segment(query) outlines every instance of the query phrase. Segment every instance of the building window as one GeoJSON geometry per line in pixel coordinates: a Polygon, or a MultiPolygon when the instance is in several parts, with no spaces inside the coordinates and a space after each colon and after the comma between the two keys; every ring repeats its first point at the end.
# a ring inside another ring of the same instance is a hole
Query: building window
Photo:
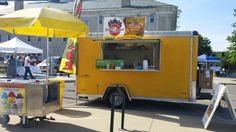
{"type": "Polygon", "coordinates": [[[63,38],[63,42],[67,42],[67,38],[63,38]]]}
{"type": "Polygon", "coordinates": [[[42,40],[42,38],[40,37],[38,37],[38,42],[41,42],[42,40]]]}
{"type": "Polygon", "coordinates": [[[154,18],[154,14],[151,14],[149,17],[149,23],[154,23],[155,19],[154,18]]]}
{"type": "Polygon", "coordinates": [[[10,40],[11,39],[11,35],[9,33],[8,35],[8,40],[10,40]]]}
{"type": "Polygon", "coordinates": [[[52,40],[51,36],[49,39],[48,37],[50,43],[52,40]]]}
{"type": "Polygon", "coordinates": [[[31,36],[27,36],[27,41],[30,42],[31,40],[31,36]]]}
{"type": "Polygon", "coordinates": [[[100,15],[99,18],[99,24],[103,24],[103,16],[100,15]]]}

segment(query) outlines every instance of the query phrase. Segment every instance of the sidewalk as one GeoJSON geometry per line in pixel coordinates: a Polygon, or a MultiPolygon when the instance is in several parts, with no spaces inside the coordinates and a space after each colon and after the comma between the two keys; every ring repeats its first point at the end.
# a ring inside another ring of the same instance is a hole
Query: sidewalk
{"type": "Polygon", "coordinates": [[[214,78],[214,82],[215,84],[220,83],[235,83],[236,85],[236,77],[214,77],[213,80],[214,78]]]}
{"type": "MultiPolygon", "coordinates": [[[[105,132],[109,132],[110,128],[110,109],[106,108],[83,106],[67,105],[61,110],[57,112],[48,115],[48,117],[52,116],[57,120],[53,121],[36,122],[30,122],[30,128],[23,128],[18,124],[20,120],[17,116],[11,116],[11,120],[9,124],[6,128],[0,127],[0,132],[10,132],[14,131],[19,132],[32,132],[30,131],[39,132],[74,132],[78,131],[83,132],[94,132],[98,131],[105,132]]],[[[214,120],[210,123],[208,131],[203,128],[201,121],[202,116],[197,117],[195,116],[181,115],[160,113],[158,112],[148,112],[131,110],[127,110],[125,116],[125,130],[120,130],[121,124],[121,114],[120,110],[116,110],[115,114],[114,127],[114,132],[126,131],[133,132],[202,132],[215,131],[234,132],[236,125],[231,122],[226,121],[222,120],[214,120]]]]}

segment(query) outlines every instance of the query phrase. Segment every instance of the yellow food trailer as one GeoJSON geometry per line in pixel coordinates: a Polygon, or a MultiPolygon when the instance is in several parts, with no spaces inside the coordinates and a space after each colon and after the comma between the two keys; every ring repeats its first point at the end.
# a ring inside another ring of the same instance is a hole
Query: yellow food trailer
{"type": "Polygon", "coordinates": [[[124,101],[122,97],[126,96],[128,100],[136,99],[140,99],[164,101],[187,102],[196,100],[197,59],[198,41],[198,33],[195,31],[192,32],[188,31],[157,31],[153,32],[146,32],[142,38],[120,38],[112,39],[108,38],[106,39],[102,37],[102,34],[96,33],[90,33],[90,36],[86,38],[80,38],[78,42],[78,56],[77,95],[80,97],[85,97],[96,96],[101,97],[104,101],[111,102],[111,96],[115,94],[115,105],[118,106],[124,101]]]}

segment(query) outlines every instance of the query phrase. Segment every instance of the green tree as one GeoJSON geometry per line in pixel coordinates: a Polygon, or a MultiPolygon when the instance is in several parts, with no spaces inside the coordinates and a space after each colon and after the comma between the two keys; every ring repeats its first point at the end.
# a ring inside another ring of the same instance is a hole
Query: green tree
{"type": "Polygon", "coordinates": [[[176,29],[179,29],[180,27],[180,22],[179,21],[182,11],[181,9],[178,9],[177,14],[177,24],[176,29]]]}
{"type": "Polygon", "coordinates": [[[208,55],[212,55],[212,51],[213,53],[212,48],[210,44],[212,42],[206,37],[204,37],[200,34],[199,33],[199,37],[198,42],[199,40],[198,45],[198,55],[207,54],[208,55]]]}
{"type": "MultiPolygon", "coordinates": [[[[231,46],[227,47],[226,60],[229,64],[234,65],[236,64],[236,23],[235,21],[232,25],[232,26],[234,29],[231,36],[228,36],[227,39],[230,43],[230,45],[231,46]]],[[[234,9],[234,15],[236,18],[236,9],[234,9]]]]}

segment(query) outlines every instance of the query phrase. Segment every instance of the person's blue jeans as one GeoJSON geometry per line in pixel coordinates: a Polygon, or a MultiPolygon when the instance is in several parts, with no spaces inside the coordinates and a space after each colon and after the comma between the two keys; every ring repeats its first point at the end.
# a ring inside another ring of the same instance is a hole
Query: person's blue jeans
{"type": "Polygon", "coordinates": [[[27,74],[29,73],[31,78],[34,79],[34,78],[31,72],[30,67],[26,67],[25,65],[25,70],[24,79],[27,79],[27,74]]]}

